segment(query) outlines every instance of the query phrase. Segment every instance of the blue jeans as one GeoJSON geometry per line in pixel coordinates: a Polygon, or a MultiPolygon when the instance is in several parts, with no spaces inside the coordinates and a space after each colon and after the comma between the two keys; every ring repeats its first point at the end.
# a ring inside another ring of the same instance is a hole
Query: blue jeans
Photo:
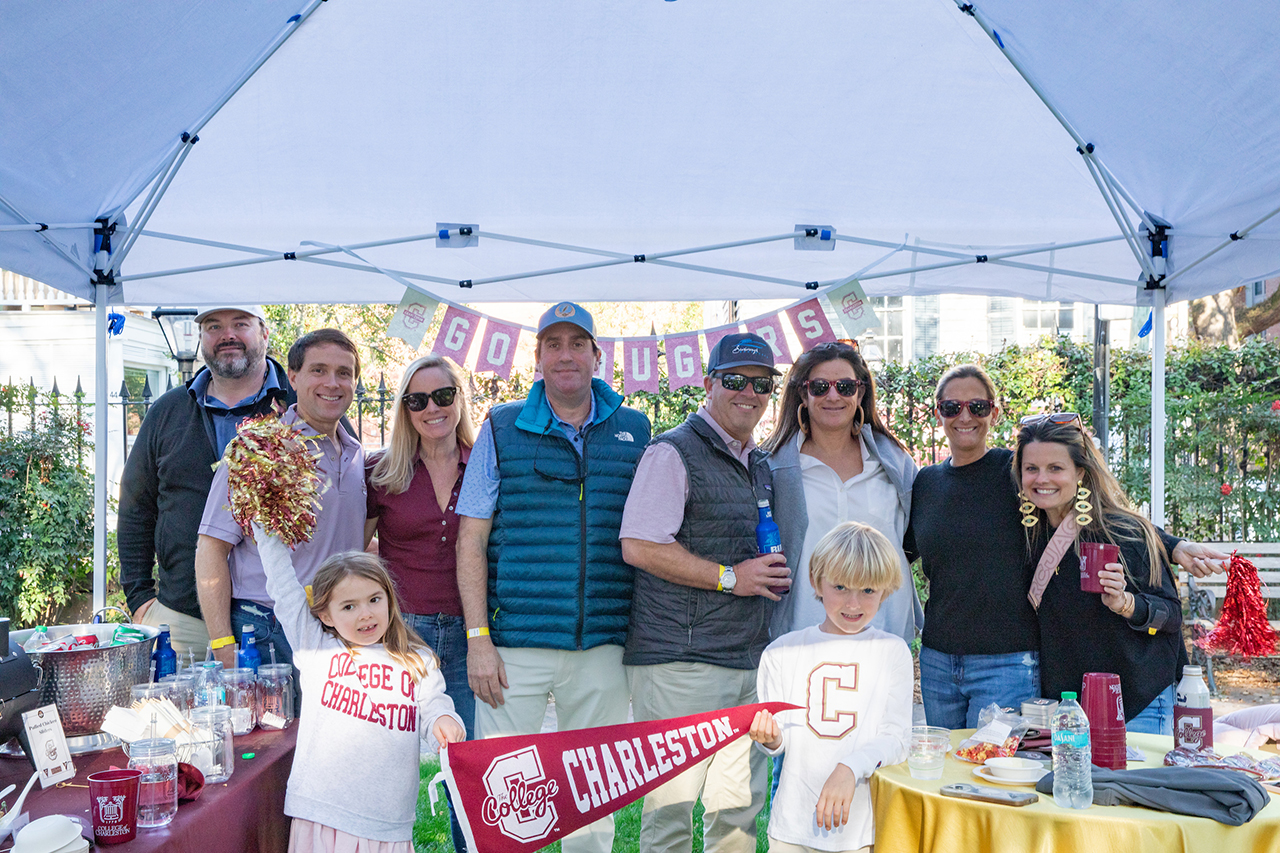
{"type": "Polygon", "coordinates": [[[272,663],[271,644],[275,647],[275,662],[292,664],[292,651],[281,625],[270,606],[243,599],[232,599],[230,610],[233,634],[237,643],[241,642],[243,625],[253,625],[257,644],[263,663],[272,663]]]}
{"type": "Polygon", "coordinates": [[[1130,732],[1147,733],[1172,736],[1173,732],[1173,709],[1175,702],[1175,685],[1171,684],[1163,691],[1142,711],[1126,723],[1126,731],[1130,732]]]}
{"type": "MultiPolygon", "coordinates": [[[[473,739],[475,699],[468,680],[467,665],[467,645],[464,617],[445,614],[414,614],[404,613],[405,621],[435,653],[440,661],[441,673],[445,681],[445,692],[453,701],[455,710],[464,722],[467,739],[473,739]]],[[[467,849],[465,838],[455,814],[447,786],[445,793],[450,812],[450,826],[453,845],[457,853],[466,853],[467,849]]]]}
{"type": "Polygon", "coordinates": [[[1020,710],[1022,700],[1040,697],[1040,672],[1038,651],[1030,651],[990,655],[950,655],[922,646],[919,656],[922,693],[927,724],[953,729],[978,727],[980,711],[991,703],[1020,710]]]}

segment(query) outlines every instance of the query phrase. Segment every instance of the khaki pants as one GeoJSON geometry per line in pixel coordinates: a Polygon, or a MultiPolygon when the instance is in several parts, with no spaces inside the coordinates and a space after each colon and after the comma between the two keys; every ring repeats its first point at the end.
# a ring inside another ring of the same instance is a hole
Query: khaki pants
{"type": "Polygon", "coordinates": [[[195,651],[198,659],[202,660],[210,640],[205,622],[165,606],[157,598],[143,615],[139,623],[145,625],[157,628],[162,624],[170,625],[171,645],[177,653],[184,654],[190,649],[195,651]]]}
{"type": "MultiPolygon", "coordinates": [[[[628,715],[628,691],[621,646],[606,645],[583,651],[499,647],[509,686],[503,692],[505,703],[495,709],[477,698],[475,716],[476,737],[483,738],[541,732],[550,696],[555,696],[557,729],[561,731],[625,723],[628,715]]],[[[613,818],[608,816],[576,831],[562,839],[563,853],[611,853],[614,834],[613,818]]]]}
{"type": "MultiPolygon", "coordinates": [[[[704,850],[708,853],[754,853],[756,846],[756,818],[764,804],[768,778],[766,755],[752,747],[751,739],[742,737],[648,794],[644,799],[640,836],[640,853],[688,853],[692,846],[692,811],[700,798],[703,805],[704,850]]],[[[756,670],[731,669],[708,664],[678,663],[628,667],[634,717],[637,721],[671,718],[756,702],[756,670]]]]}
{"type": "MultiPolygon", "coordinates": [[[[768,849],[770,853],[828,853],[810,847],[794,844],[777,840],[770,836],[768,849]]],[[[873,845],[868,845],[853,851],[847,851],[847,853],[872,853],[873,849],[873,845]]]]}

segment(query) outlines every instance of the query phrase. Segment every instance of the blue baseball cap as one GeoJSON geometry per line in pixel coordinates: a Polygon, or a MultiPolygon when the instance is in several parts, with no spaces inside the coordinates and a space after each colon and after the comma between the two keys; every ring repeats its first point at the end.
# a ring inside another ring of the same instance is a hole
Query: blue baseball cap
{"type": "Polygon", "coordinates": [[[718,342],[709,355],[707,370],[708,374],[727,369],[751,365],[766,367],[775,375],[781,375],[774,365],[773,349],[767,341],[755,333],[748,332],[727,335],[718,342]]]}
{"type": "Polygon", "coordinates": [[[541,337],[548,328],[559,323],[570,323],[583,329],[595,340],[594,322],[590,313],[574,302],[565,301],[556,304],[549,309],[540,317],[537,329],[537,337],[541,337]]]}

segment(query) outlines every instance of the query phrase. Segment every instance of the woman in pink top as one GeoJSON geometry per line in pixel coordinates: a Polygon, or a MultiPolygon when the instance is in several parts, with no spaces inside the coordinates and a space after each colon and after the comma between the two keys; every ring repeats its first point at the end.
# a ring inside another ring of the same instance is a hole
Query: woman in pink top
{"type": "MultiPolygon", "coordinates": [[[[413,361],[406,369],[392,409],[392,432],[388,448],[368,456],[366,467],[367,498],[366,545],[377,533],[377,550],[396,583],[405,621],[438,655],[446,691],[465,726],[468,740],[473,737],[474,697],[467,678],[467,643],[458,587],[455,550],[458,529],[457,498],[475,434],[461,370],[448,358],[431,355],[413,361]]],[[[455,821],[454,841],[458,851],[466,848],[455,821]]]]}

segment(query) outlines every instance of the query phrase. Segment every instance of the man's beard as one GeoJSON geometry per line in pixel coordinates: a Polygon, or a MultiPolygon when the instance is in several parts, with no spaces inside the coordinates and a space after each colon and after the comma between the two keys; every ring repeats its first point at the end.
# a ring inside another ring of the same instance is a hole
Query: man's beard
{"type": "Polygon", "coordinates": [[[243,378],[255,369],[261,370],[265,351],[265,344],[261,345],[246,345],[244,349],[228,347],[219,352],[212,353],[206,348],[203,353],[205,363],[213,374],[222,379],[235,380],[243,378]]]}

